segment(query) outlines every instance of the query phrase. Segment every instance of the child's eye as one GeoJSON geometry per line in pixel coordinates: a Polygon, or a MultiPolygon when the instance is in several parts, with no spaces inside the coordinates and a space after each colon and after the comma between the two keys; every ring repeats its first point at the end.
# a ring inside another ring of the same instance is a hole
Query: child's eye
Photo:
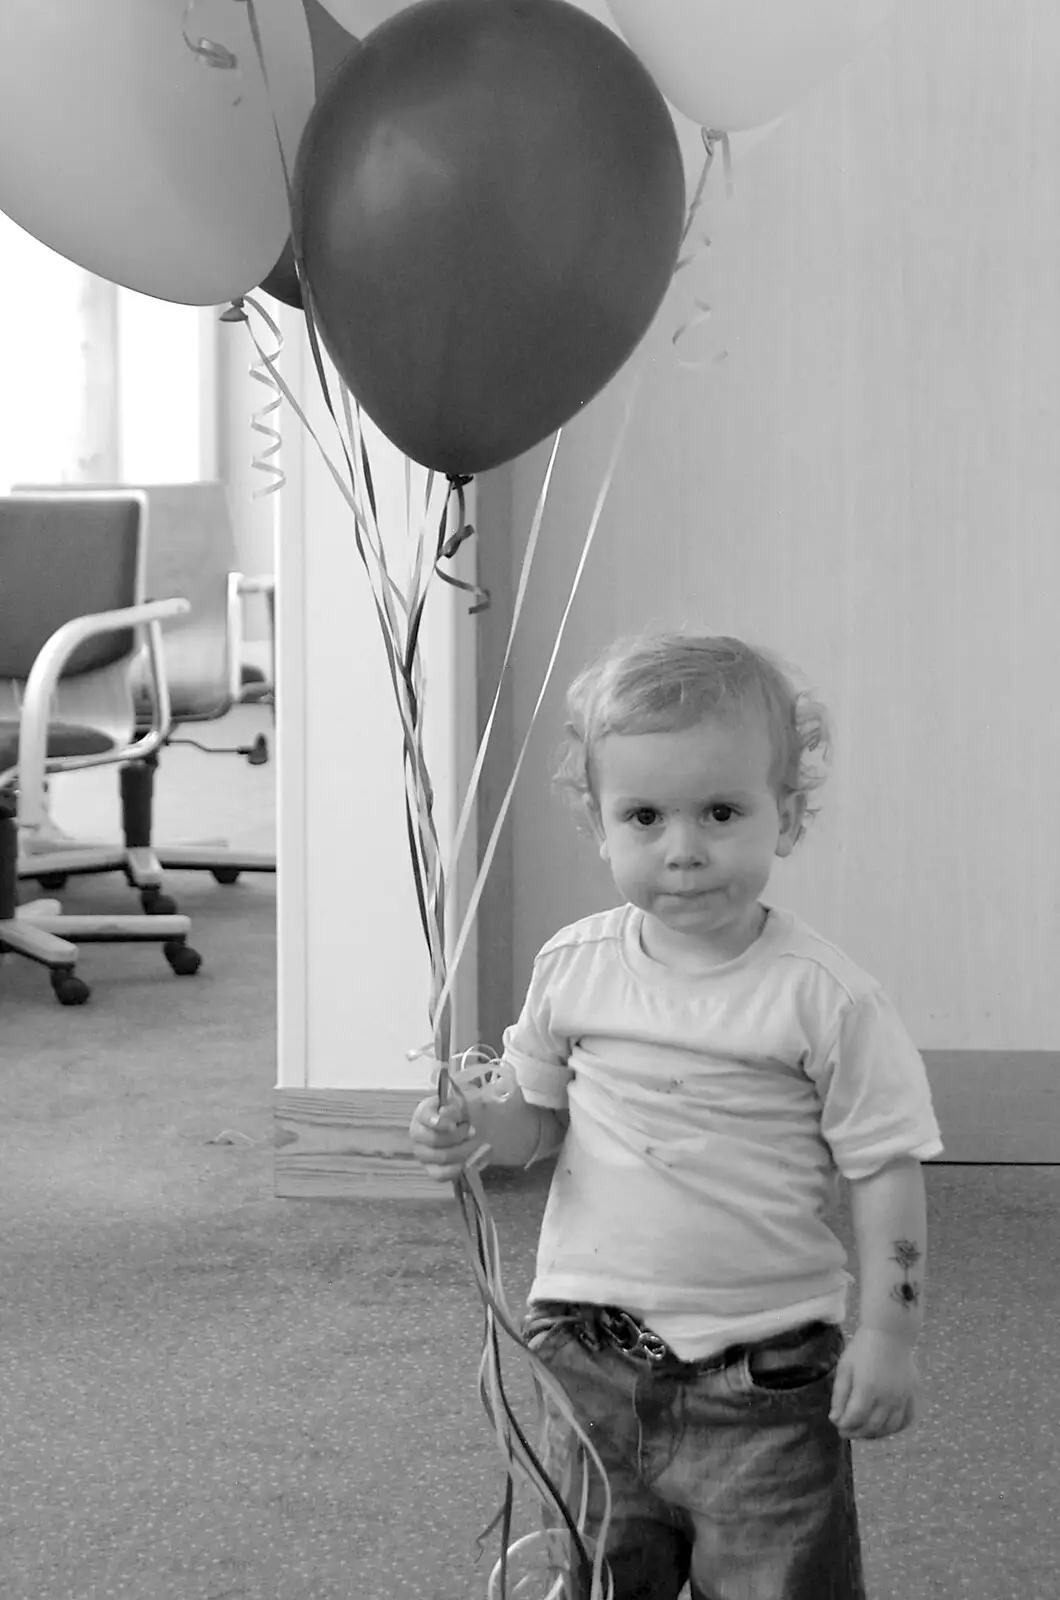
{"type": "MultiPolygon", "coordinates": [[[[636,820],[638,827],[651,827],[658,817],[658,813],[654,808],[642,807],[628,813],[627,820],[636,820]]],[[[709,808],[711,814],[717,821],[725,823],[738,814],[734,807],[725,803],[719,803],[709,808]]]]}
{"type": "Polygon", "coordinates": [[[639,826],[650,827],[658,814],[650,808],[641,808],[630,813],[627,820],[636,820],[639,826]],[[649,820],[643,822],[640,820],[645,817],[649,820]]]}

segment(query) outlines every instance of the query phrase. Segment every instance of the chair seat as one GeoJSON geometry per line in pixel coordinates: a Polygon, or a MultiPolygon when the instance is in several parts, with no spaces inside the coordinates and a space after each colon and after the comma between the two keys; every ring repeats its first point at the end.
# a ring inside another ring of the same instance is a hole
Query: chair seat
{"type": "MultiPolygon", "coordinates": [[[[47,755],[49,759],[82,756],[107,753],[116,747],[115,741],[102,731],[94,728],[64,723],[54,723],[49,726],[48,734],[47,755]]],[[[19,722],[0,719],[0,771],[8,770],[18,764],[19,722]]]]}
{"type": "MultiPolygon", "coordinates": [[[[193,622],[186,626],[164,630],[164,649],[166,673],[173,716],[176,721],[186,718],[207,718],[222,713],[228,693],[228,684],[225,654],[224,616],[212,620],[193,622]]],[[[138,722],[149,721],[151,713],[150,673],[147,661],[141,655],[134,665],[131,679],[138,722]]]]}
{"type": "MultiPolygon", "coordinates": [[[[203,630],[197,635],[186,629],[182,635],[165,634],[166,671],[174,720],[211,718],[223,709],[228,690],[223,653],[218,654],[217,640],[212,631],[203,630]]],[[[151,717],[150,676],[146,661],[140,657],[133,668],[132,683],[138,728],[149,726],[151,717]]],[[[247,691],[260,686],[260,693],[268,692],[266,676],[256,665],[243,664],[241,670],[242,683],[247,691]]],[[[254,699],[253,693],[248,693],[246,698],[254,699]]]]}

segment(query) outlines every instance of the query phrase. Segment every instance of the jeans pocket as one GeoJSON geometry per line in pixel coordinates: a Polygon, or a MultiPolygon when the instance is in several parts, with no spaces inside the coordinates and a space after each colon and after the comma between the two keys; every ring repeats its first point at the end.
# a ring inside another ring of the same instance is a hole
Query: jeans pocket
{"type": "Polygon", "coordinates": [[[777,1349],[764,1344],[745,1352],[733,1373],[733,1385],[739,1392],[768,1394],[777,1397],[809,1395],[833,1379],[844,1345],[842,1330],[835,1326],[817,1334],[800,1345],[789,1349],[777,1349]]]}

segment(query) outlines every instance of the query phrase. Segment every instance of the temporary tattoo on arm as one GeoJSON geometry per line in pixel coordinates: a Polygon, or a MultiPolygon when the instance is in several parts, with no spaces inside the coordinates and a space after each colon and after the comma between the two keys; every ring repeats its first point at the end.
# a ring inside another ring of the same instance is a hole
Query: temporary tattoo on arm
{"type": "Polygon", "coordinates": [[[892,1287],[891,1298],[906,1307],[916,1307],[920,1299],[920,1285],[910,1279],[910,1272],[921,1259],[921,1250],[911,1241],[902,1239],[894,1242],[894,1253],[891,1258],[901,1267],[904,1275],[903,1282],[892,1287]]]}

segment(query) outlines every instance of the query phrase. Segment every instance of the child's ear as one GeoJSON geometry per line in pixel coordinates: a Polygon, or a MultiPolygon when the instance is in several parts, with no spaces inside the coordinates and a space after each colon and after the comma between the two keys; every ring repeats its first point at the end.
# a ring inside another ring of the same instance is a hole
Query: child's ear
{"type": "Polygon", "coordinates": [[[791,795],[779,803],[780,831],[775,853],[782,858],[789,856],[800,834],[806,807],[806,796],[801,793],[791,795]]]}
{"type": "Polygon", "coordinates": [[[600,851],[601,860],[608,861],[608,846],[600,812],[594,799],[590,797],[586,803],[586,812],[600,851]]]}

